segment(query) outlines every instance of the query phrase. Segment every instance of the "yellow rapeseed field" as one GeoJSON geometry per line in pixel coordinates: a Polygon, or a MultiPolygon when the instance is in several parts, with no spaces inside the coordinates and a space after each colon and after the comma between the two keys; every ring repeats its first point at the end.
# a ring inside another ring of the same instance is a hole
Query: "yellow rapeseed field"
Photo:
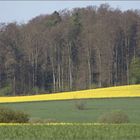
{"type": "Polygon", "coordinates": [[[70,92],[66,92],[51,94],[43,94],[39,95],[25,96],[7,97],[0,97],[0,103],[20,102],[40,101],[58,100],[76,99],[96,98],[112,98],[129,97],[140,97],[140,85],[129,85],[125,86],[119,86],[106,88],[92,89],[88,90],[74,91],[70,92]]]}

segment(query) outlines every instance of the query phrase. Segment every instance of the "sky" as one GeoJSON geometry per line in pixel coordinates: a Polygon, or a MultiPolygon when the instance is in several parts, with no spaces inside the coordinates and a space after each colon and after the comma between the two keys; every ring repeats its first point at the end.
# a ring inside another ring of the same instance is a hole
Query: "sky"
{"type": "Polygon", "coordinates": [[[106,1],[108,0],[102,1],[70,1],[67,0],[63,1],[0,1],[0,22],[8,23],[11,22],[26,23],[31,19],[41,14],[50,14],[54,12],[55,10],[57,11],[65,9],[69,9],[70,10],[74,8],[79,7],[95,6],[99,6],[100,4],[107,3],[112,7],[115,8],[119,8],[124,11],[130,9],[140,9],[140,1],[106,1]]]}

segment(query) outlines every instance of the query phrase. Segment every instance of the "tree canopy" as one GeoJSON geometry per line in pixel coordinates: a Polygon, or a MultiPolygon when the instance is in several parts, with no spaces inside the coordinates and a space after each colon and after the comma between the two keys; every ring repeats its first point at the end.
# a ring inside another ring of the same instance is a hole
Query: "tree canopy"
{"type": "Polygon", "coordinates": [[[131,10],[123,11],[111,8],[108,4],[103,4],[99,7],[90,6],[85,8],[76,8],[70,11],[69,10],[57,11],[49,15],[41,15],[32,19],[26,24],[11,23],[7,24],[1,23],[0,26],[0,95],[24,95],[42,93],[51,93],[65,91],[77,90],[102,87],[106,87],[120,85],[124,85],[136,83],[140,83],[140,11],[136,10],[131,10]]]}

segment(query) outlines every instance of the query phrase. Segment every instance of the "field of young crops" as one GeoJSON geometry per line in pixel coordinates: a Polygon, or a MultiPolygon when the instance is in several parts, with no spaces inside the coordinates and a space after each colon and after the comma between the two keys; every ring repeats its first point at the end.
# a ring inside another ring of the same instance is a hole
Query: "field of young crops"
{"type": "Polygon", "coordinates": [[[94,124],[47,124],[36,124],[16,125],[10,125],[4,124],[6,125],[0,125],[0,139],[3,140],[140,140],[140,125],[134,124],[129,125],[129,124],[116,125],[94,124]]]}
{"type": "Polygon", "coordinates": [[[21,111],[23,111],[29,114],[31,119],[48,119],[55,120],[59,122],[87,122],[85,123],[93,122],[97,122],[99,117],[102,115],[111,111],[120,110],[129,116],[130,123],[140,123],[140,97],[136,97],[138,98],[126,98],[98,99],[71,100],[55,101],[32,102],[18,103],[2,103],[1,102],[0,107],[6,107],[21,111]],[[77,104],[84,104],[84,109],[82,110],[77,109],[77,104]]]}
{"type": "Polygon", "coordinates": [[[87,90],[77,91],[69,92],[65,92],[54,94],[43,94],[39,95],[25,96],[7,97],[0,97],[0,103],[17,102],[25,102],[40,101],[57,100],[77,99],[95,98],[110,98],[127,97],[140,97],[140,85],[129,85],[127,86],[119,86],[115,87],[103,88],[87,90]]]}

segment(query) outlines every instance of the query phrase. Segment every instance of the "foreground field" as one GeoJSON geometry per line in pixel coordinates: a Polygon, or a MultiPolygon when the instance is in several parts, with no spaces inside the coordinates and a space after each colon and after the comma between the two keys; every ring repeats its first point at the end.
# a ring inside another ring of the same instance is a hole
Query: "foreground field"
{"type": "Polygon", "coordinates": [[[116,125],[109,125],[101,124],[103,125],[89,124],[84,124],[75,125],[77,124],[71,125],[66,124],[64,125],[46,125],[37,124],[35,125],[0,125],[0,139],[5,140],[140,140],[140,125],[133,124],[129,125],[128,124],[116,125]]]}
{"type": "Polygon", "coordinates": [[[0,97],[0,103],[17,102],[25,102],[40,101],[57,100],[77,99],[97,98],[108,98],[129,97],[140,97],[140,85],[129,85],[127,86],[121,86],[105,88],[94,89],[88,90],[76,91],[70,92],[66,92],[54,94],[44,94],[40,95],[26,96],[6,97],[0,97]]]}
{"type": "Polygon", "coordinates": [[[114,98],[112,99],[96,99],[80,100],[76,100],[56,101],[47,101],[43,102],[17,103],[8,103],[0,104],[0,107],[4,106],[19,110],[25,111],[26,112],[30,115],[32,119],[51,119],[56,120],[59,122],[97,122],[98,117],[105,113],[106,113],[113,110],[121,110],[128,115],[131,124],[132,123],[140,123],[140,98],[114,98]],[[79,110],[76,108],[76,104],[78,103],[82,103],[85,105],[85,109],[83,110],[79,110]]]}

